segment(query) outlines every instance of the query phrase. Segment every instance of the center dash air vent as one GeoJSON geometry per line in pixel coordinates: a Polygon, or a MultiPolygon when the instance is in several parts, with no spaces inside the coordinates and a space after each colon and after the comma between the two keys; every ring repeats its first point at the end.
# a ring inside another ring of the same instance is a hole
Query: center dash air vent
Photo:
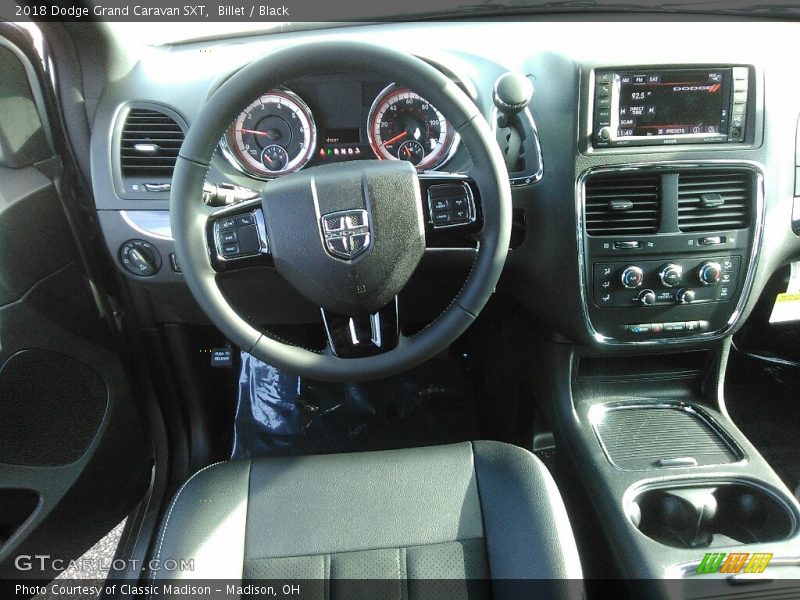
{"type": "Polygon", "coordinates": [[[754,180],[751,172],[733,169],[715,169],[680,173],[678,178],[679,228],[681,232],[707,232],[746,228],[749,224],[754,195],[754,180]]]}
{"type": "Polygon", "coordinates": [[[616,173],[593,175],[587,179],[585,187],[585,201],[586,229],[588,234],[598,236],[615,235],[653,234],[657,232],[659,226],[660,210],[659,194],[660,180],[659,175],[643,173],[616,173]]]}
{"type": "Polygon", "coordinates": [[[161,111],[141,108],[132,108],[128,113],[122,131],[120,145],[120,163],[123,176],[139,176],[163,178],[171,178],[180,148],[184,139],[183,129],[174,118],[161,111]]]}

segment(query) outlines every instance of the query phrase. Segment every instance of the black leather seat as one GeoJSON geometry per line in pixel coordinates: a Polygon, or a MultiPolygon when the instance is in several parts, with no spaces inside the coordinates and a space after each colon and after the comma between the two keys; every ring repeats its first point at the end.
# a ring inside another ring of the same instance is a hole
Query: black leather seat
{"type": "Polygon", "coordinates": [[[380,452],[232,461],[213,465],[195,474],[177,493],[166,516],[153,557],[157,561],[194,559],[193,570],[153,572],[154,578],[251,580],[256,579],[298,579],[323,581],[318,598],[363,597],[351,588],[358,579],[400,583],[373,596],[382,598],[463,597],[473,598],[519,596],[520,587],[499,587],[495,580],[549,580],[546,596],[574,596],[580,586],[581,570],[576,547],[561,497],[549,472],[534,455],[516,446],[493,442],[474,442],[444,446],[380,452]],[[447,591],[426,587],[424,581],[446,583],[447,591]],[[348,585],[349,593],[334,593],[348,585]]]}

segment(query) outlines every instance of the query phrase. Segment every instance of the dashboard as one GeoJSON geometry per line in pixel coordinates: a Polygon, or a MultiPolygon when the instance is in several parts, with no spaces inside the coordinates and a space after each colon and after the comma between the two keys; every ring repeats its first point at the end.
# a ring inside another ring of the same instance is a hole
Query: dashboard
{"type": "MultiPolygon", "coordinates": [[[[626,44],[600,44],[597,23],[564,20],[535,22],[460,22],[372,24],[151,48],[98,99],[93,122],[92,167],[99,222],[119,269],[149,298],[156,321],[204,321],[182,281],[168,226],[169,160],[206,99],[236,69],[282,45],[338,37],[392,45],[412,38],[424,41],[417,54],[453,79],[472,99],[495,130],[503,129],[494,96],[497,79],[507,72],[523,74],[535,88],[523,128],[497,137],[505,153],[516,140],[518,155],[508,159],[513,187],[514,235],[500,289],[534,314],[549,334],[607,352],[625,348],[702,345],[733,332],[752,309],[772,272],[800,254],[800,240],[791,229],[795,189],[798,80],[791,58],[799,45],[792,24],[759,22],[680,23],[681,36],[695,41],[690,45],[676,45],[668,27],[631,29],[626,23],[603,22],[602,39],[626,39],[626,44]],[[162,165],[147,155],[147,142],[129,133],[160,130],[162,165]],[[131,249],[159,257],[156,272],[130,270],[131,249]]],[[[468,173],[471,159],[443,114],[411,89],[345,72],[289,81],[251,101],[229,127],[213,158],[207,181],[234,195],[295,171],[342,161],[367,159],[408,160],[421,172],[468,173]]],[[[421,321],[434,316],[458,288],[475,254],[468,235],[438,231],[429,213],[429,247],[416,281],[408,289],[420,311],[409,313],[421,321]]],[[[231,275],[229,293],[255,285],[264,287],[263,303],[251,309],[262,323],[304,323],[319,319],[315,306],[307,306],[265,265],[254,264],[254,273],[231,275]]]]}

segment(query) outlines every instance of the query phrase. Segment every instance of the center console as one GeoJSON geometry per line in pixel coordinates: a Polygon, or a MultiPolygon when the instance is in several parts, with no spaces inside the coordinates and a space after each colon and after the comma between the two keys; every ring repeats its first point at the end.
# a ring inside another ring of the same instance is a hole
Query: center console
{"type": "Polygon", "coordinates": [[[698,598],[731,596],[746,581],[757,594],[776,592],[763,577],[778,579],[800,575],[800,506],[790,490],[731,419],[725,407],[724,380],[731,336],[751,299],[763,235],[767,154],[763,151],[765,123],[762,71],[746,64],[583,65],[575,181],[575,213],[581,306],[586,335],[583,343],[567,344],[538,335],[535,323],[523,335],[532,348],[526,358],[527,382],[534,398],[554,398],[548,417],[559,445],[557,451],[570,454],[585,494],[570,515],[591,514],[602,526],[606,541],[597,545],[614,557],[613,566],[590,561],[598,577],[616,569],[637,588],[631,597],[698,598]]]}

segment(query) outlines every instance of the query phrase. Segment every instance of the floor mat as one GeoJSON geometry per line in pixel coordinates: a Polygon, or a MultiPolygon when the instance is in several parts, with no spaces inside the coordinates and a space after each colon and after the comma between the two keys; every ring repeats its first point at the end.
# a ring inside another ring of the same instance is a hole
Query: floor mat
{"type": "Polygon", "coordinates": [[[416,368],[391,378],[371,382],[342,384],[318,382],[287,374],[242,352],[233,446],[231,458],[317,454],[388,449],[449,443],[477,438],[479,433],[474,385],[469,370],[458,357],[431,360],[416,368]]]}
{"type": "Polygon", "coordinates": [[[731,352],[727,368],[725,390],[726,405],[733,420],[791,490],[800,489],[800,440],[797,436],[800,426],[800,368],[789,365],[781,365],[750,357],[738,352],[731,352]]]}

